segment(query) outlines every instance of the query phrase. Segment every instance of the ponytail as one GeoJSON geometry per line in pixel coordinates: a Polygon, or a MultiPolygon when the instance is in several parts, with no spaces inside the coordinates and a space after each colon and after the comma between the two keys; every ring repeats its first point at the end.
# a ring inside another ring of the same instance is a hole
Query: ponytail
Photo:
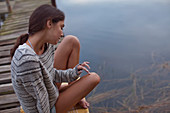
{"type": "Polygon", "coordinates": [[[29,35],[28,33],[26,34],[24,34],[17,38],[17,40],[14,45],[14,46],[10,51],[10,56],[12,60],[12,56],[13,57],[16,50],[19,46],[20,45],[24,44],[28,39],[29,35]]]}

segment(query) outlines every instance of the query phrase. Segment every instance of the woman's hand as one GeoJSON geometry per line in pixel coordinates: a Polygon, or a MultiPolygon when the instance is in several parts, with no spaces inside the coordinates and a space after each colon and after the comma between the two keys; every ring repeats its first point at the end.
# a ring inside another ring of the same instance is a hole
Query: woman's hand
{"type": "Polygon", "coordinates": [[[89,70],[88,69],[90,69],[90,66],[88,65],[90,62],[88,62],[87,61],[82,63],[82,64],[80,64],[77,66],[77,69],[78,69],[78,74],[80,75],[82,73],[82,70],[86,71],[88,74],[90,74],[89,70]],[[86,68],[86,67],[88,67],[86,68]],[[89,68],[87,69],[87,68],[89,68]]]}

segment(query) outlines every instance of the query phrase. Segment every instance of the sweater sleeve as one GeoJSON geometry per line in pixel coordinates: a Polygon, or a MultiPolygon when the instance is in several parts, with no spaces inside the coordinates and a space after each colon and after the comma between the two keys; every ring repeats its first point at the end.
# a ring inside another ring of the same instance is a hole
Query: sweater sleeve
{"type": "MultiPolygon", "coordinates": [[[[31,102],[29,101],[24,100],[24,105],[22,105],[24,110],[30,112],[33,110],[32,108],[34,108],[34,113],[36,111],[40,113],[50,113],[50,108],[48,96],[47,90],[44,83],[43,76],[41,71],[40,62],[33,59],[31,60],[27,60],[23,63],[22,64],[19,69],[21,73],[20,74],[22,75],[20,79],[21,79],[22,84],[27,92],[28,92],[28,97],[33,100],[31,102]]],[[[30,57],[29,59],[31,59],[30,57]]]]}
{"type": "Polygon", "coordinates": [[[79,76],[77,72],[77,67],[76,65],[73,69],[69,68],[71,69],[63,70],[58,70],[54,68],[55,70],[55,82],[59,83],[64,82],[71,82],[77,79],[79,76]]]}

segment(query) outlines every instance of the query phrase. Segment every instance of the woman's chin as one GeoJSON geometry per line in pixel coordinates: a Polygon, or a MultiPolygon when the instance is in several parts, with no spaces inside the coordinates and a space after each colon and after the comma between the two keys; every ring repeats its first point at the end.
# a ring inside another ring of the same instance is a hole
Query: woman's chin
{"type": "Polygon", "coordinates": [[[57,41],[53,43],[55,44],[53,45],[55,45],[59,42],[57,41]]]}
{"type": "Polygon", "coordinates": [[[57,40],[55,44],[59,43],[58,42],[58,40],[57,40]]]}
{"type": "Polygon", "coordinates": [[[53,44],[51,45],[56,45],[57,44],[59,40],[54,40],[56,41],[50,41],[47,43],[53,44]]]}

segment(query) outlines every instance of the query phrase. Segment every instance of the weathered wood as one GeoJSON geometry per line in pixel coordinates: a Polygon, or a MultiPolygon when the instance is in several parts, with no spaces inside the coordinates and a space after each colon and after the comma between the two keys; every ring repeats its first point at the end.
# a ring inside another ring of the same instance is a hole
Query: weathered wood
{"type": "Polygon", "coordinates": [[[1,41],[0,42],[0,46],[11,45],[13,45],[16,41],[16,39],[11,39],[13,40],[1,41]]]}
{"type": "Polygon", "coordinates": [[[0,41],[0,42],[5,41],[16,39],[18,38],[16,37],[20,37],[18,36],[27,32],[25,31],[21,31],[11,34],[6,35],[2,36],[1,34],[0,41]]]}
{"type": "Polygon", "coordinates": [[[32,12],[30,11],[28,12],[17,12],[19,13],[16,12],[12,14],[9,14],[8,17],[4,23],[5,24],[9,23],[8,24],[10,25],[11,22],[12,24],[18,22],[19,20],[23,21],[23,19],[25,19],[29,20],[29,18],[32,12]],[[24,15],[24,13],[25,13],[25,14],[24,15]],[[15,21],[14,22],[14,20],[15,20],[15,21]]]}
{"type": "Polygon", "coordinates": [[[23,31],[27,32],[28,30],[28,28],[22,28],[20,29],[11,30],[9,31],[1,32],[0,35],[7,35],[19,32],[23,31]]]}
{"type": "Polygon", "coordinates": [[[12,86],[12,83],[7,83],[9,84],[1,84],[0,87],[0,95],[9,94],[14,93],[14,90],[12,86]]]}
{"type": "Polygon", "coordinates": [[[7,10],[6,3],[4,2],[0,2],[0,12],[1,14],[8,13],[8,8],[7,10]]]}
{"type": "Polygon", "coordinates": [[[6,23],[2,26],[5,28],[0,31],[1,32],[5,31],[3,30],[8,30],[7,27],[10,28],[8,27],[13,27],[23,25],[27,25],[26,27],[28,27],[28,22],[28,20],[26,19],[24,19],[20,21],[17,21],[6,23]]]}
{"type": "MultiPolygon", "coordinates": [[[[5,21],[3,26],[15,25],[15,23],[20,24],[24,23],[22,22],[28,22],[30,15],[29,14],[27,15],[23,15],[19,16],[21,15],[15,15],[13,18],[12,16],[8,19],[7,20],[9,21],[5,21]],[[20,23],[19,22],[20,19],[20,23]],[[14,22],[14,20],[15,20],[15,21],[14,22]]],[[[30,14],[31,14],[31,13],[30,12],[30,14]]],[[[27,24],[28,24],[29,23],[27,23],[27,24]]]]}
{"type": "Polygon", "coordinates": [[[10,57],[10,51],[0,51],[0,58],[9,57],[10,57]]]}
{"type": "Polygon", "coordinates": [[[20,111],[20,107],[16,107],[14,108],[2,110],[1,109],[0,113],[19,113],[20,111]]]}
{"type": "Polygon", "coordinates": [[[3,73],[10,72],[10,65],[2,65],[4,66],[0,66],[0,74],[3,73]]]}
{"type": "Polygon", "coordinates": [[[0,47],[0,51],[5,51],[9,50],[14,46],[12,45],[5,45],[7,46],[2,46],[0,47]]]}
{"type": "Polygon", "coordinates": [[[21,29],[26,28],[28,27],[28,23],[26,22],[18,25],[12,26],[10,26],[10,25],[6,27],[4,27],[6,28],[1,31],[1,32],[5,32],[14,31],[17,29],[21,29]]]}
{"type": "Polygon", "coordinates": [[[1,73],[0,76],[0,84],[12,83],[11,82],[11,73],[9,72],[7,73],[1,73]]]}
{"type": "Polygon", "coordinates": [[[8,95],[1,95],[0,98],[0,110],[7,108],[19,106],[19,102],[17,98],[16,94],[10,94],[8,95]]]}
{"type": "Polygon", "coordinates": [[[14,23],[16,21],[21,20],[24,18],[26,19],[30,19],[29,18],[32,13],[33,9],[29,9],[29,10],[18,11],[14,11],[16,12],[12,14],[14,15],[10,15],[9,19],[8,17],[7,20],[5,23],[10,23],[10,22],[14,23]],[[15,20],[15,21],[11,21],[14,20],[15,20]]]}
{"type": "Polygon", "coordinates": [[[10,57],[6,57],[4,58],[0,58],[0,65],[5,65],[10,64],[11,60],[10,62],[10,57]]]}
{"type": "MultiPolygon", "coordinates": [[[[5,1],[1,2],[0,3],[0,11],[1,15],[3,13],[8,13],[9,12],[5,1]]],[[[10,2],[12,9],[14,5],[16,0],[12,0],[14,1],[10,1],[10,2]]]]}
{"type": "Polygon", "coordinates": [[[6,77],[8,77],[12,74],[9,72],[5,72],[7,73],[0,73],[0,79],[6,77]]]}

